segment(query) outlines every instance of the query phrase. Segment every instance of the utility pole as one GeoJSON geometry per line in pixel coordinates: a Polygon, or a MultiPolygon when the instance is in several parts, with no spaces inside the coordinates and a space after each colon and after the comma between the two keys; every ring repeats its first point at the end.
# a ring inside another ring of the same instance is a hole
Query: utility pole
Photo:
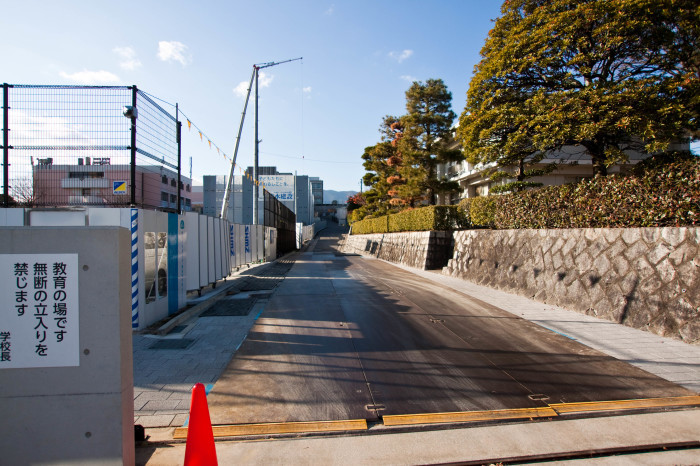
{"type": "Polygon", "coordinates": [[[258,224],[258,214],[259,178],[259,149],[258,128],[259,113],[258,112],[258,102],[259,98],[258,89],[258,83],[259,71],[262,69],[302,59],[304,57],[300,57],[278,62],[271,62],[262,64],[254,65],[255,73],[255,143],[254,170],[253,174],[254,180],[254,219],[253,217],[254,224],[258,224]]]}
{"type": "Polygon", "coordinates": [[[259,95],[258,91],[259,75],[259,67],[254,65],[255,87],[255,113],[254,136],[254,156],[253,179],[254,186],[253,187],[254,192],[253,205],[253,224],[256,225],[259,223],[258,215],[259,215],[259,202],[258,195],[259,197],[258,180],[259,176],[258,172],[259,158],[259,146],[258,125],[259,121],[258,117],[259,111],[259,95]]]}
{"type": "Polygon", "coordinates": [[[253,224],[258,224],[258,207],[259,185],[258,163],[259,155],[258,122],[258,100],[259,102],[258,84],[259,70],[293,61],[302,60],[302,57],[276,62],[271,62],[253,65],[253,71],[247,94],[241,121],[234,151],[233,159],[231,165],[229,177],[225,191],[220,218],[226,219],[228,207],[228,201],[233,177],[233,173],[238,151],[240,139],[248,103],[253,84],[255,81],[255,129],[254,168],[253,174],[254,186],[253,211],[253,224]]]}

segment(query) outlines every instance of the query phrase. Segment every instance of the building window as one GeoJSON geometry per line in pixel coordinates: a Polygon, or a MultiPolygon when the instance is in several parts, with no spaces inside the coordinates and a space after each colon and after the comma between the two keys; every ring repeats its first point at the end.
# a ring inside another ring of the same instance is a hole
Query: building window
{"type": "Polygon", "coordinates": [[[172,187],[176,187],[177,186],[176,181],[174,178],[172,179],[171,180],[171,185],[172,187]]]}
{"type": "Polygon", "coordinates": [[[188,208],[191,207],[191,200],[189,199],[185,199],[185,204],[188,208]]]}
{"type": "Polygon", "coordinates": [[[168,182],[168,177],[166,175],[162,175],[162,182],[163,184],[167,184],[168,182]]]}
{"type": "Polygon", "coordinates": [[[177,196],[173,194],[170,194],[170,202],[172,203],[176,203],[177,201],[177,196]]]}
{"type": "Polygon", "coordinates": [[[168,202],[168,196],[169,196],[167,192],[161,192],[161,200],[167,202],[168,202]]]}
{"type": "Polygon", "coordinates": [[[189,192],[191,191],[190,185],[188,183],[186,186],[186,191],[189,192]]]}

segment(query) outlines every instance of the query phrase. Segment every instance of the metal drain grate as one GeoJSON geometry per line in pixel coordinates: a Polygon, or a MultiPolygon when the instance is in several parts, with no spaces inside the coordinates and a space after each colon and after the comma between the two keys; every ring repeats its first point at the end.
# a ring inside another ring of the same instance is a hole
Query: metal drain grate
{"type": "Polygon", "coordinates": [[[169,350],[173,350],[184,349],[188,348],[194,341],[193,339],[163,339],[165,340],[160,340],[151,345],[149,349],[169,350]]]}
{"type": "Polygon", "coordinates": [[[222,299],[213,305],[206,311],[199,316],[202,317],[212,317],[235,316],[245,316],[249,314],[256,300],[255,298],[236,299],[232,299],[222,299]]]}
{"type": "Polygon", "coordinates": [[[273,290],[278,284],[281,280],[280,278],[268,277],[255,277],[250,279],[241,287],[241,291],[252,291],[273,290]]]}

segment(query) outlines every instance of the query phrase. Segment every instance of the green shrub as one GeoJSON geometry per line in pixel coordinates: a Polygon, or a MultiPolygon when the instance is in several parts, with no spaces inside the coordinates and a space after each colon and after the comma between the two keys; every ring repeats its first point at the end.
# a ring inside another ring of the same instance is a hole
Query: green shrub
{"type": "Polygon", "coordinates": [[[464,199],[456,206],[430,206],[372,219],[367,219],[353,223],[353,234],[378,233],[405,231],[448,230],[481,227],[501,229],[591,228],[687,226],[700,226],[700,157],[681,154],[656,156],[637,166],[629,176],[612,175],[584,180],[577,183],[547,187],[510,194],[464,199]]]}
{"type": "Polygon", "coordinates": [[[381,216],[383,217],[371,218],[366,218],[360,221],[354,222],[352,225],[352,234],[359,234],[384,233],[388,232],[388,216],[381,216]]]}
{"type": "Polygon", "coordinates": [[[490,196],[486,197],[475,197],[470,204],[470,218],[472,225],[479,227],[487,227],[492,228],[494,225],[496,214],[500,207],[502,199],[500,196],[490,196]]]}
{"type": "Polygon", "coordinates": [[[469,224],[465,217],[457,206],[429,206],[421,208],[408,210],[374,219],[367,219],[353,223],[352,234],[363,234],[410,231],[445,231],[466,228],[469,224]]]}
{"type": "MultiPolygon", "coordinates": [[[[636,171],[640,175],[632,176],[610,175],[606,177],[597,177],[572,184],[552,186],[511,195],[499,196],[499,205],[494,218],[494,227],[500,229],[523,228],[574,228],[689,226],[700,224],[700,159],[695,157],[651,162],[636,171]]],[[[476,223],[472,211],[472,222],[476,223]]]]}

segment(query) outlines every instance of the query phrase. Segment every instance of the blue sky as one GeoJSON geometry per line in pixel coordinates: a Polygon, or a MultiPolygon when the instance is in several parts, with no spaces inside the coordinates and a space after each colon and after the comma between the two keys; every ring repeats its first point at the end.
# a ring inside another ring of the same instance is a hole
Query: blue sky
{"type": "MultiPolygon", "coordinates": [[[[281,171],[322,177],[328,190],[359,190],[363,170],[361,158],[364,148],[379,141],[378,127],[384,115],[405,113],[405,92],[413,80],[443,79],[453,95],[453,110],[459,115],[464,107],[468,85],[482,45],[500,10],[499,1],[451,0],[383,2],[371,1],[274,1],[270,0],[242,1],[43,1],[25,0],[21,2],[5,2],[0,8],[0,81],[15,84],[53,84],[136,85],[144,91],[179,107],[225,154],[232,155],[243,106],[245,90],[254,64],[300,57],[304,59],[266,69],[260,81],[260,165],[275,165],[281,171]]],[[[184,126],[183,161],[192,156],[194,179],[206,174],[228,174],[229,163],[197,135],[195,128],[188,132],[184,126]]],[[[253,112],[250,106],[237,161],[245,167],[253,163],[253,112]]]]}
{"type": "MultiPolygon", "coordinates": [[[[53,84],[136,85],[141,89],[172,104],[177,102],[184,113],[224,152],[231,157],[245,98],[235,90],[247,87],[253,64],[304,57],[300,60],[267,69],[260,81],[260,165],[276,165],[280,171],[320,176],[328,190],[358,190],[364,170],[360,158],[365,148],[379,141],[378,127],[384,115],[405,113],[405,92],[413,80],[443,79],[453,94],[453,111],[461,114],[472,69],[479,59],[479,51],[500,9],[500,2],[462,0],[381,2],[371,1],[140,1],[4,1],[0,9],[0,81],[15,84],[53,84]]],[[[183,158],[193,157],[193,175],[228,174],[228,161],[184,126],[183,158]]],[[[237,161],[245,167],[253,163],[253,114],[250,106],[237,161]]]]}

